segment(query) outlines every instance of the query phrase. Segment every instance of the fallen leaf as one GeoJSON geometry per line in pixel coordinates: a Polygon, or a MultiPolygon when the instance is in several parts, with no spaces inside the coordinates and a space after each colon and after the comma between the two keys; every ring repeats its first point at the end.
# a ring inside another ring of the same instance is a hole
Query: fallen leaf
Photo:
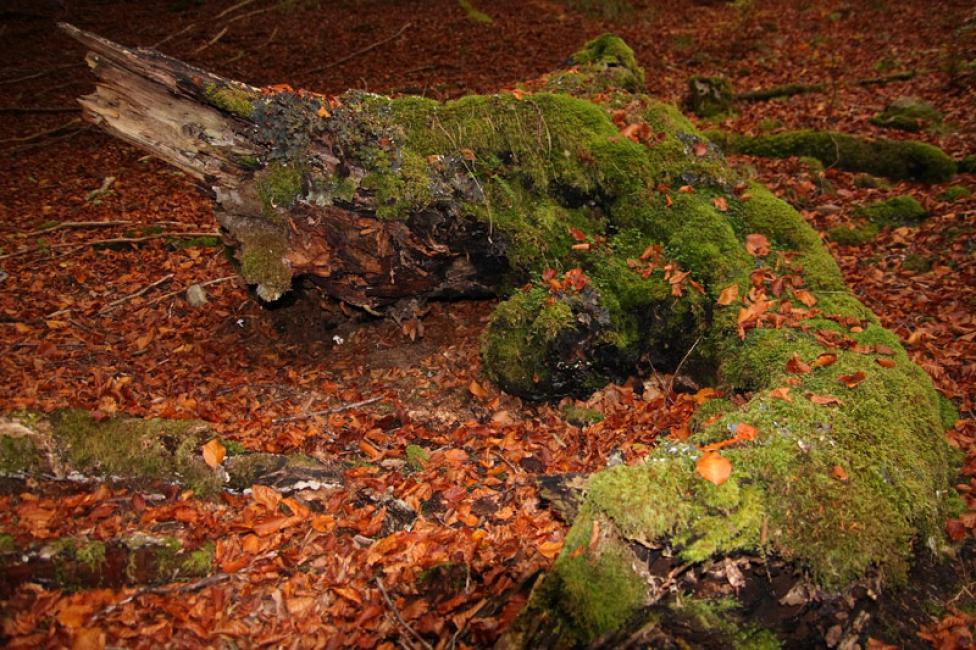
{"type": "Polygon", "coordinates": [[[362,598],[356,590],[348,587],[333,587],[332,590],[339,595],[348,600],[360,605],[363,603],[362,598]]]}
{"type": "Polygon", "coordinates": [[[786,371],[793,374],[805,374],[811,372],[811,367],[800,359],[799,354],[794,353],[786,363],[786,371]]]}
{"type": "Polygon", "coordinates": [[[226,454],[226,449],[216,437],[205,444],[202,449],[203,458],[207,465],[213,469],[220,465],[226,454]]]}
{"type": "Polygon", "coordinates": [[[723,197],[716,197],[711,201],[717,210],[721,212],[728,212],[728,205],[726,199],[723,197]]]}
{"type": "Polygon", "coordinates": [[[703,157],[708,154],[708,149],[706,145],[702,142],[697,142],[693,147],[694,154],[698,157],[703,157]]]}
{"type": "Polygon", "coordinates": [[[813,294],[806,290],[802,289],[798,289],[793,291],[795,298],[808,307],[812,307],[817,304],[817,299],[813,294]]]}
{"type": "Polygon", "coordinates": [[[277,491],[270,487],[256,484],[251,487],[253,500],[271,511],[275,511],[282,499],[282,495],[277,491]]]}
{"type": "Polygon", "coordinates": [[[808,399],[816,404],[825,406],[838,405],[842,405],[843,401],[833,396],[818,395],[811,393],[807,394],[808,399]]]}
{"type": "Polygon", "coordinates": [[[770,252],[770,247],[768,239],[765,235],[758,233],[746,235],[746,250],[752,255],[758,257],[767,256],[770,252]]]}
{"type": "Polygon", "coordinates": [[[72,650],[103,650],[106,646],[106,635],[104,631],[98,628],[81,628],[77,629],[71,646],[72,650]]]}
{"type": "Polygon", "coordinates": [[[488,391],[484,388],[476,381],[472,380],[468,388],[470,393],[476,397],[480,399],[484,399],[489,395],[488,391]]]}
{"type": "Polygon", "coordinates": [[[738,297],[738,293],[739,289],[738,285],[733,284],[722,290],[716,303],[721,306],[726,306],[732,304],[738,297]]]}
{"type": "Polygon", "coordinates": [[[846,471],[839,465],[834,465],[831,471],[832,477],[846,484],[849,480],[849,477],[846,471]]]}
{"type": "Polygon", "coordinates": [[[875,360],[877,364],[885,368],[892,368],[896,366],[896,362],[892,359],[884,358],[876,358],[875,360]]]}
{"type": "Polygon", "coordinates": [[[563,541],[544,541],[537,545],[538,552],[548,559],[552,559],[556,557],[562,549],[563,545],[563,541]]]}
{"type": "Polygon", "coordinates": [[[859,371],[848,375],[841,375],[838,379],[850,389],[854,388],[866,379],[866,375],[864,371],[859,371]]]}
{"type": "Polygon", "coordinates": [[[820,368],[827,367],[831,365],[837,361],[837,355],[832,353],[821,353],[814,361],[811,365],[815,368],[820,368]]]}
{"type": "Polygon", "coordinates": [[[717,452],[706,452],[700,457],[696,463],[696,471],[701,477],[717,486],[722,484],[731,476],[732,466],[730,461],[717,452]]]}
{"type": "Polygon", "coordinates": [[[756,439],[757,431],[755,427],[746,423],[740,423],[736,426],[735,433],[735,438],[742,441],[751,441],[756,439]]]}
{"type": "Polygon", "coordinates": [[[784,400],[784,401],[792,403],[792,398],[789,393],[790,393],[791,387],[778,387],[780,388],[773,389],[770,393],[770,397],[772,397],[784,400]]]}

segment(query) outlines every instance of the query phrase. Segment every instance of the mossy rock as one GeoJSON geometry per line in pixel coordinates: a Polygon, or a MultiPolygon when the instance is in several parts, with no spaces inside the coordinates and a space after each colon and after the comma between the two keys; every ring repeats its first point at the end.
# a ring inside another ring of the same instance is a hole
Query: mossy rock
{"type": "Polygon", "coordinates": [[[958,170],[962,173],[976,173],[976,154],[970,154],[958,161],[958,170]]]}
{"type": "Polygon", "coordinates": [[[864,172],[896,180],[907,179],[930,183],[949,181],[956,174],[956,164],[944,151],[932,145],[910,140],[866,139],[844,133],[808,130],[788,131],[772,135],[748,136],[713,130],[706,134],[727,151],[765,157],[811,156],[820,160],[825,166],[858,172],[864,172]]]}
{"type": "Polygon", "coordinates": [[[893,101],[882,111],[870,119],[871,123],[878,126],[912,132],[917,132],[941,124],[943,115],[929,103],[914,97],[902,97],[893,101]]]}
{"type": "Polygon", "coordinates": [[[686,105],[691,112],[702,118],[712,118],[727,115],[732,113],[733,100],[734,96],[730,82],[726,79],[719,77],[707,77],[695,76],[688,79],[688,93],[686,99],[686,105]]]}
{"type": "Polygon", "coordinates": [[[830,240],[842,245],[853,246],[861,245],[875,240],[880,231],[877,225],[870,223],[866,223],[858,226],[837,226],[830,229],[827,234],[830,240]]]}
{"type": "Polygon", "coordinates": [[[894,226],[917,225],[929,216],[927,212],[917,199],[909,195],[899,195],[888,199],[863,206],[856,210],[857,214],[865,218],[871,223],[878,226],[894,226]]]}

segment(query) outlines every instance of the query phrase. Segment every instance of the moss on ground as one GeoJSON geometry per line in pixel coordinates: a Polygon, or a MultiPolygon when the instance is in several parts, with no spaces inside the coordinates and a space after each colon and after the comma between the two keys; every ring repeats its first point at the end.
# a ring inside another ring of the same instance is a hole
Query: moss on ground
{"type": "Polygon", "coordinates": [[[891,103],[881,112],[871,118],[870,122],[878,126],[912,132],[917,132],[941,124],[943,115],[930,104],[917,98],[909,97],[901,97],[891,103]]]}
{"type": "Polygon", "coordinates": [[[880,139],[872,140],[835,132],[800,130],[784,132],[772,135],[747,136],[712,130],[707,135],[728,151],[766,157],[812,156],[818,159],[825,165],[851,171],[858,171],[893,179],[910,179],[930,183],[949,181],[956,172],[955,162],[939,148],[922,142],[880,139]]]}
{"type": "Polygon", "coordinates": [[[938,196],[938,200],[946,202],[952,202],[972,196],[972,192],[967,187],[959,185],[954,185],[947,188],[938,196]]]}
{"type": "Polygon", "coordinates": [[[726,79],[718,77],[696,77],[688,79],[688,94],[686,102],[688,109],[696,115],[703,118],[714,118],[724,116],[732,112],[733,94],[730,82],[726,79]]]}
{"type": "Polygon", "coordinates": [[[866,218],[869,222],[878,226],[893,226],[916,225],[925,219],[929,214],[915,198],[909,195],[899,195],[888,199],[860,207],[856,212],[860,216],[866,218]]]}
{"type": "Polygon", "coordinates": [[[223,111],[228,112],[246,119],[252,118],[255,110],[255,103],[260,99],[260,95],[248,89],[229,84],[208,83],[204,89],[204,94],[213,106],[223,111]]]}

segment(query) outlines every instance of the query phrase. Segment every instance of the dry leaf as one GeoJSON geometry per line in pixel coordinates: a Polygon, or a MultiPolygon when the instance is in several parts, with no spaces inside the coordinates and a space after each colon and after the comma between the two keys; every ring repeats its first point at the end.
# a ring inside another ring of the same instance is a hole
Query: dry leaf
{"type": "Polygon", "coordinates": [[[838,405],[844,404],[841,400],[833,396],[826,396],[809,393],[807,395],[808,399],[816,404],[825,406],[838,405]]]}
{"type": "Polygon", "coordinates": [[[716,197],[711,201],[717,210],[721,212],[728,212],[728,205],[726,199],[723,197],[716,197]]]}
{"type": "Polygon", "coordinates": [[[282,498],[281,494],[273,488],[262,485],[256,484],[251,487],[253,500],[271,511],[275,511],[280,503],[282,498]]]}
{"type": "Polygon", "coordinates": [[[805,374],[811,372],[811,367],[801,360],[798,354],[795,352],[787,362],[786,367],[787,372],[794,374],[805,374]]]}
{"type": "Polygon", "coordinates": [[[757,233],[746,235],[746,248],[749,253],[754,256],[761,257],[770,254],[770,247],[768,239],[765,235],[757,233]]]}
{"type": "Polygon", "coordinates": [[[552,559],[556,557],[563,547],[563,541],[544,541],[537,545],[538,552],[548,559],[552,559]]]}
{"type": "Polygon", "coordinates": [[[896,363],[893,359],[883,358],[877,358],[875,360],[877,364],[885,368],[891,368],[895,367],[896,363]]]}
{"type": "Polygon", "coordinates": [[[831,474],[834,478],[846,484],[849,480],[849,477],[846,471],[839,465],[834,465],[832,469],[831,474]]]}
{"type": "Polygon", "coordinates": [[[832,353],[821,353],[815,360],[812,365],[814,368],[818,368],[827,367],[831,365],[837,361],[837,355],[832,353]]]}
{"type": "Polygon", "coordinates": [[[817,299],[813,294],[806,290],[800,289],[793,291],[795,298],[808,307],[812,307],[817,304],[817,299]]]}
{"type": "Polygon", "coordinates": [[[854,388],[866,379],[866,375],[864,371],[858,371],[852,374],[840,376],[838,379],[850,389],[854,388]]]}
{"type": "Polygon", "coordinates": [[[742,441],[751,441],[756,439],[757,431],[755,427],[746,423],[740,423],[736,426],[735,433],[735,439],[742,441]]]}
{"type": "Polygon", "coordinates": [[[486,398],[489,394],[487,390],[480,385],[477,381],[472,380],[468,388],[470,393],[476,397],[482,399],[486,398]]]}
{"type": "Polygon", "coordinates": [[[216,437],[205,444],[202,449],[203,459],[210,468],[215,468],[220,465],[226,454],[226,449],[216,437]]]}
{"type": "Polygon", "coordinates": [[[739,288],[738,285],[733,284],[722,290],[716,303],[721,306],[726,306],[731,304],[737,300],[739,288]]]}
{"type": "Polygon", "coordinates": [[[720,454],[716,452],[706,452],[700,457],[696,463],[696,470],[701,477],[717,486],[725,482],[731,474],[732,468],[731,462],[720,454]]]}
{"type": "Polygon", "coordinates": [[[789,393],[790,393],[791,387],[780,387],[779,388],[773,389],[770,393],[770,397],[781,399],[787,402],[792,403],[792,398],[789,393]]]}

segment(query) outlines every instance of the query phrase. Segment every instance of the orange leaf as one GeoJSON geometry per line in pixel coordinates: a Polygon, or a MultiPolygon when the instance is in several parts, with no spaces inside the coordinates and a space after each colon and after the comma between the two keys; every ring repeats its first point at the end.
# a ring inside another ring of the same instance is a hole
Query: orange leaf
{"type": "Polygon", "coordinates": [[[459,151],[464,159],[470,162],[475,160],[476,158],[474,151],[469,148],[463,148],[459,151]]]}
{"type": "Polygon", "coordinates": [[[489,395],[488,391],[484,388],[476,381],[472,380],[468,388],[471,394],[480,399],[484,399],[489,395]]]}
{"type": "Polygon", "coordinates": [[[735,438],[742,441],[751,441],[756,439],[757,431],[755,427],[746,423],[739,423],[736,427],[735,434],[735,438]]]}
{"type": "Polygon", "coordinates": [[[348,587],[333,587],[332,590],[339,595],[357,604],[362,604],[362,598],[356,590],[348,587]]]}
{"type": "Polygon", "coordinates": [[[327,533],[331,532],[335,527],[335,519],[333,515],[321,514],[313,517],[311,524],[312,528],[318,532],[327,533]]]}
{"type": "Polygon", "coordinates": [[[538,552],[548,559],[552,559],[556,557],[562,549],[563,545],[563,541],[544,541],[537,545],[538,552]]]}
{"type": "Polygon", "coordinates": [[[786,365],[786,371],[795,374],[805,374],[811,372],[811,367],[801,360],[798,354],[794,353],[788,361],[786,365]]]}
{"type": "Polygon", "coordinates": [[[693,150],[694,154],[698,157],[703,157],[708,154],[708,149],[706,145],[702,142],[698,142],[693,146],[693,150]]]}
{"type": "Polygon", "coordinates": [[[450,449],[444,452],[444,458],[449,462],[455,464],[460,464],[466,462],[469,458],[468,453],[462,449],[458,449],[450,449]]]}
{"type": "Polygon", "coordinates": [[[679,188],[679,192],[682,193],[686,193],[690,194],[695,192],[694,187],[693,187],[689,185],[684,185],[680,187],[679,188]]]}
{"type": "Polygon", "coordinates": [[[511,93],[516,99],[521,101],[527,94],[525,91],[516,88],[511,90],[511,93]]]}
{"type": "Polygon", "coordinates": [[[731,462],[720,454],[716,452],[707,452],[702,455],[696,463],[696,470],[701,477],[717,486],[725,482],[731,474],[732,468],[731,462]]]}
{"type": "Polygon", "coordinates": [[[216,437],[205,444],[202,449],[203,459],[210,468],[215,468],[220,465],[226,454],[226,449],[216,437]]]}
{"type": "Polygon", "coordinates": [[[821,353],[815,360],[812,365],[815,368],[827,367],[831,365],[837,361],[837,355],[832,353],[821,353]]]}
{"type": "Polygon", "coordinates": [[[841,400],[833,396],[828,396],[818,395],[811,393],[807,394],[808,399],[816,404],[827,406],[844,404],[841,400]]]}
{"type": "Polygon", "coordinates": [[[784,401],[792,403],[792,398],[789,393],[790,393],[791,387],[780,387],[775,389],[770,392],[770,397],[772,397],[784,400],[784,401]]]}
{"type": "Polygon", "coordinates": [[[280,493],[271,487],[256,484],[252,486],[252,497],[254,501],[262,505],[269,510],[275,511],[280,502],[282,497],[280,493]]]}
{"type": "Polygon", "coordinates": [[[834,478],[846,484],[849,480],[849,477],[846,471],[839,465],[834,465],[832,469],[831,474],[834,478]]]}
{"type": "Polygon", "coordinates": [[[755,233],[746,236],[746,249],[751,255],[759,257],[767,255],[770,253],[770,246],[767,238],[764,234],[755,233]]]}
{"type": "Polygon", "coordinates": [[[813,294],[806,290],[802,289],[797,289],[799,290],[794,290],[794,297],[802,303],[808,307],[812,307],[817,304],[817,299],[813,294]]]}
{"type": "Polygon", "coordinates": [[[738,297],[738,292],[739,290],[738,285],[731,285],[722,290],[716,303],[721,306],[726,306],[732,304],[738,297]]]}
{"type": "Polygon", "coordinates": [[[98,628],[79,628],[76,632],[71,646],[72,650],[103,650],[106,646],[106,635],[104,631],[98,628]]]}
{"type": "Polygon", "coordinates": [[[843,383],[850,389],[854,388],[865,380],[866,374],[862,371],[858,371],[852,374],[839,376],[839,380],[843,383]]]}
{"type": "Polygon", "coordinates": [[[717,210],[721,212],[728,212],[728,205],[726,199],[723,197],[716,197],[711,201],[717,210]]]}
{"type": "Polygon", "coordinates": [[[885,368],[891,368],[895,367],[896,363],[894,360],[886,358],[878,358],[874,361],[879,365],[885,368]]]}

